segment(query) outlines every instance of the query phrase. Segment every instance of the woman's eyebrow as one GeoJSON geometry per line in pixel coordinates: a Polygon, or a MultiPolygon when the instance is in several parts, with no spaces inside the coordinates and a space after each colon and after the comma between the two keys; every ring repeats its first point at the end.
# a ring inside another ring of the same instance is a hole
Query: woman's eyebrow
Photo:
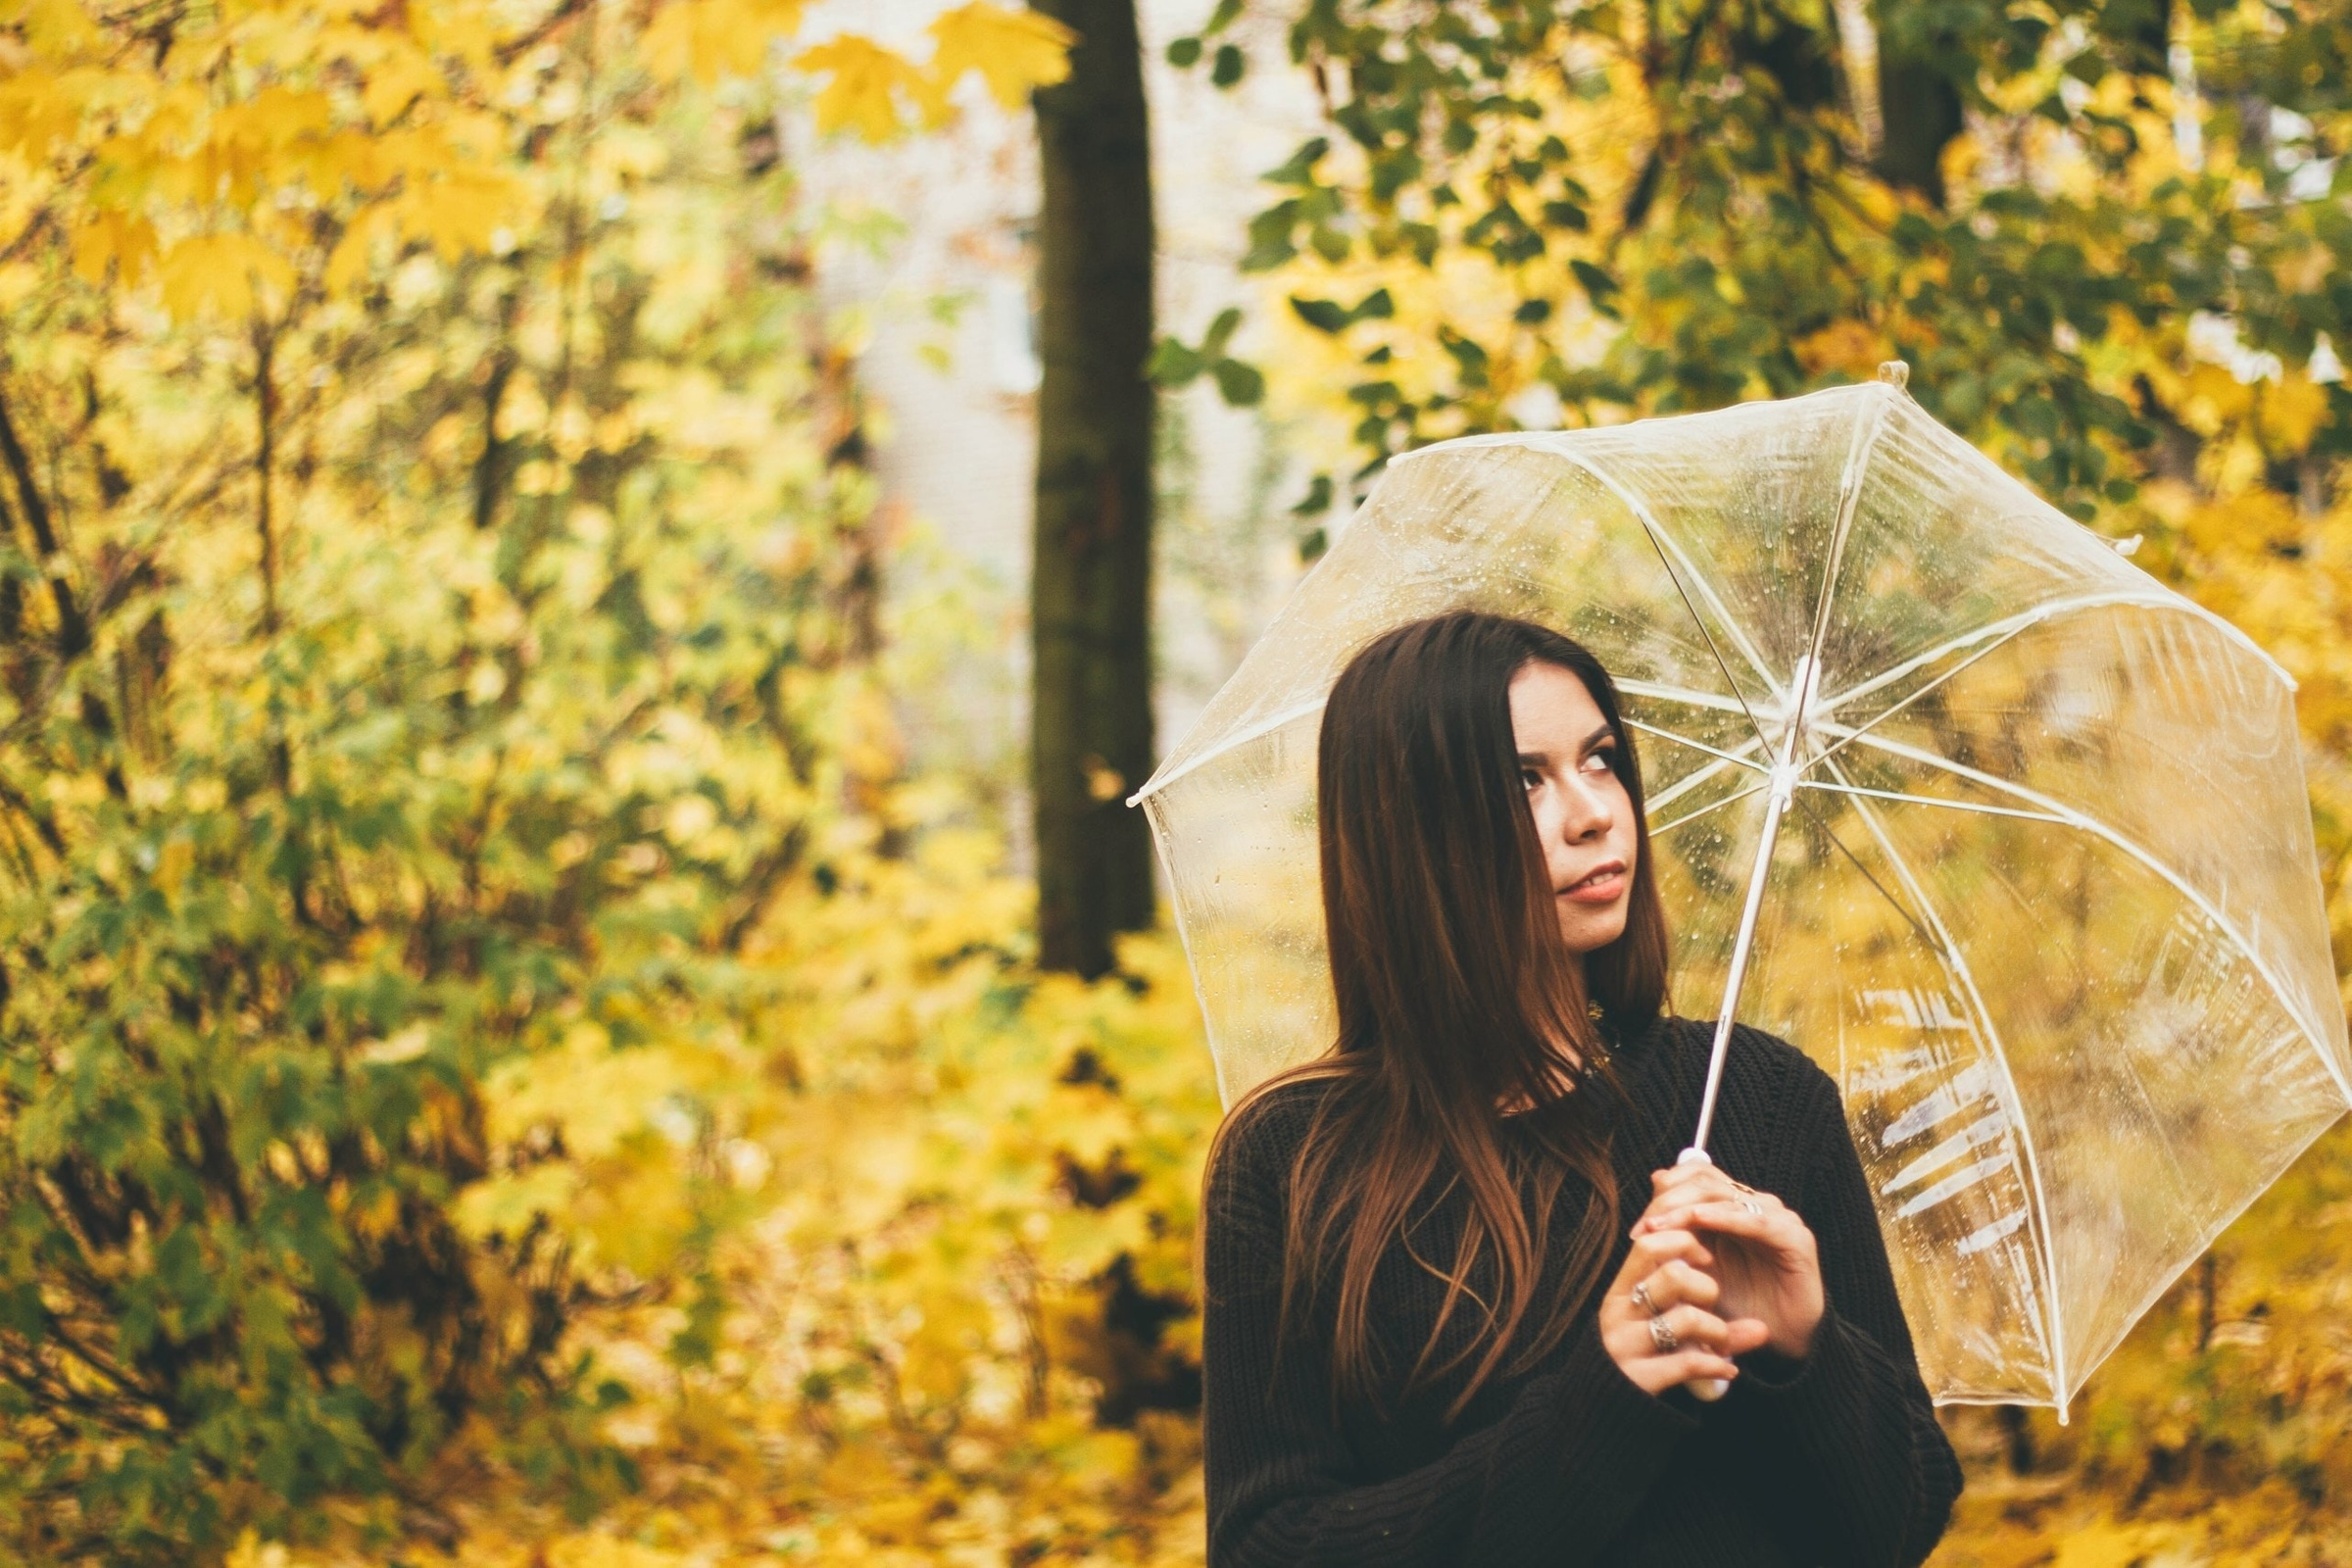
{"type": "Polygon", "coordinates": [[[1615,730],[1605,722],[1582,740],[1579,745],[1579,754],[1588,753],[1601,743],[1615,738],[1615,730]]]}

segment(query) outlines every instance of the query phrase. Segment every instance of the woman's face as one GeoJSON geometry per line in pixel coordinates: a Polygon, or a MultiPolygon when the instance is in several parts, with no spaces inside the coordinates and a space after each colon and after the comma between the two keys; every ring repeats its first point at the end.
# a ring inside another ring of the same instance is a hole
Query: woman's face
{"type": "Polygon", "coordinates": [[[1520,668],[1507,688],[1521,776],[1544,858],[1565,945],[1574,954],[1590,953],[1616,940],[1624,932],[1639,848],[1631,800],[1612,767],[1617,743],[1611,729],[1580,677],[1556,665],[1533,661],[1520,668]]]}

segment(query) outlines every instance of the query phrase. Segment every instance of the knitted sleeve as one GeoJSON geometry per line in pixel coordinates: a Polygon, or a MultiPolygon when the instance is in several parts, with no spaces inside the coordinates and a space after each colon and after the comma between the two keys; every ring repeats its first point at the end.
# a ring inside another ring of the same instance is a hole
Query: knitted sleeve
{"type": "Polygon", "coordinates": [[[1590,1318],[1575,1332],[1557,1370],[1530,1380],[1500,1421],[1463,1437],[1434,1464],[1376,1481],[1361,1473],[1338,1425],[1329,1381],[1329,1345],[1311,1337],[1277,1346],[1284,1190],[1291,1147],[1277,1132],[1284,1118],[1270,1114],[1238,1129],[1212,1170],[1204,1202],[1203,1335],[1205,1483],[1211,1568],[1309,1568],[1313,1565],[1575,1564],[1594,1561],[1634,1513],[1695,1420],[1642,1392],[1610,1360],[1590,1318]]]}
{"type": "Polygon", "coordinates": [[[1866,1181],[1842,1114],[1837,1088],[1809,1062],[1799,1068],[1790,1109],[1807,1151],[1794,1205],[1817,1237],[1827,1307],[1809,1355],[1800,1363],[1764,1353],[1747,1358],[1725,1413],[1746,1430],[1742,1449],[1770,1473],[1755,1494],[1768,1498],[1785,1534],[1807,1543],[1831,1568],[1911,1568],[1925,1559],[1942,1534],[1962,1477],[1920,1375],[1866,1181]]]}

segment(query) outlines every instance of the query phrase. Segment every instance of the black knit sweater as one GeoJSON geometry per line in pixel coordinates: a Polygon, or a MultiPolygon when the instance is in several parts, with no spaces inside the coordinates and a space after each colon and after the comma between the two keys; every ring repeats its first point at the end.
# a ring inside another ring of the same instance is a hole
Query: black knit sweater
{"type": "MultiPolygon", "coordinates": [[[[1326,1085],[1295,1084],[1253,1103],[1231,1130],[1205,1198],[1204,1367],[1209,1562],[1217,1567],[1327,1564],[1686,1564],[1710,1568],[1909,1568],[1934,1547],[1961,1486],[1957,1466],[1921,1381],[1866,1186],[1830,1078],[1785,1042],[1741,1027],[1732,1043],[1711,1152],[1733,1177],[1781,1196],[1817,1236],[1828,1310],[1802,1362],[1754,1353],[1722,1402],[1703,1406],[1679,1389],[1651,1397],[1610,1359],[1596,1333],[1597,1288],[1565,1342],[1522,1375],[1493,1378],[1450,1425],[1444,1416],[1462,1382],[1449,1379],[1373,1411],[1332,1401],[1327,1338],[1276,1346],[1287,1186],[1292,1157],[1326,1085]]],[[[1651,1171],[1670,1166],[1694,1124],[1712,1026],[1665,1019],[1615,1054],[1627,1101],[1614,1143],[1620,1194],[1620,1240],[1600,1278],[1613,1278],[1629,1247],[1623,1234],[1648,1200],[1651,1171]]],[[[1373,1345],[1388,1366],[1413,1365],[1442,1300],[1444,1285],[1394,1245],[1374,1278],[1373,1345]]],[[[1415,1210],[1414,1250],[1441,1263],[1453,1257],[1467,1201],[1441,1172],[1415,1210]]],[[[1442,1348],[1460,1346],[1476,1313],[1457,1308],[1442,1348]]],[[[1561,1195],[1570,1229],[1581,1199],[1573,1189],[1561,1195]]]]}

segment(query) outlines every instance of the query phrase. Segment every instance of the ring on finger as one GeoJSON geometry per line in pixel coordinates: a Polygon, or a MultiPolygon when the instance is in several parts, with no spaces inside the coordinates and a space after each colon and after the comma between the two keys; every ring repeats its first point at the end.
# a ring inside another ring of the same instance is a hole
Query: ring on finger
{"type": "Polygon", "coordinates": [[[1646,1280],[1637,1283],[1630,1293],[1634,1301],[1643,1309],[1653,1320],[1660,1316],[1662,1309],[1655,1303],[1648,1291],[1646,1280]]]}
{"type": "Polygon", "coordinates": [[[1764,1212],[1761,1206],[1753,1198],[1740,1200],[1740,1206],[1752,1217],[1760,1218],[1764,1212]]]}
{"type": "Polygon", "coordinates": [[[1672,1354],[1679,1347],[1679,1338],[1669,1323],[1661,1316],[1653,1316],[1647,1322],[1654,1349],[1659,1354],[1672,1354]]]}

